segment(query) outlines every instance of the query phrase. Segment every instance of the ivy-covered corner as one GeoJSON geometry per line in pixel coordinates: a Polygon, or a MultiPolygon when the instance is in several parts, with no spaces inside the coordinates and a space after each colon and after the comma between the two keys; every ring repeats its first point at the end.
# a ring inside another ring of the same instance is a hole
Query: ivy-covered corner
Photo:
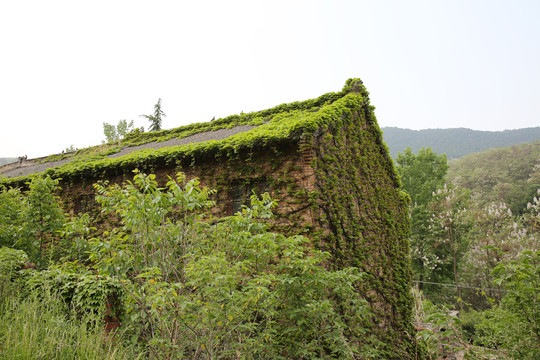
{"type": "MultiPolygon", "coordinates": [[[[338,269],[354,265],[365,273],[362,283],[357,284],[358,290],[370,304],[374,315],[371,321],[371,332],[377,335],[387,359],[418,359],[412,318],[411,275],[408,257],[408,197],[399,190],[399,181],[369,101],[369,95],[360,79],[349,79],[340,92],[324,94],[316,99],[280,105],[270,109],[157,132],[133,134],[127,137],[117,150],[128,153],[122,156],[90,149],[84,149],[60,166],[47,169],[46,173],[52,177],[62,178],[62,198],[77,212],[91,207],[91,183],[102,179],[117,183],[131,178],[133,169],[155,173],[162,183],[181,170],[189,178],[199,177],[203,185],[216,189],[216,216],[231,215],[254,190],[268,190],[278,203],[272,228],[286,235],[300,234],[309,237],[313,246],[329,252],[332,256],[328,266],[338,269]],[[160,144],[175,139],[183,139],[182,145],[150,148],[129,152],[144,144],[160,144]],[[234,128],[243,130],[225,138],[212,138],[216,132],[234,128]],[[203,141],[195,141],[195,137],[202,135],[203,141]]],[[[2,179],[0,183],[10,186],[22,186],[36,174],[23,177],[2,179]]]]}
{"type": "Polygon", "coordinates": [[[313,159],[312,163],[315,174],[316,194],[313,201],[317,215],[318,231],[314,239],[319,247],[331,253],[334,267],[356,266],[366,274],[358,288],[371,305],[374,316],[372,320],[373,330],[384,345],[385,359],[415,359],[419,357],[412,320],[411,273],[408,255],[408,235],[409,231],[408,196],[399,190],[399,181],[373,113],[374,108],[370,105],[367,91],[359,81],[351,81],[352,92],[329,106],[321,117],[321,126],[314,134],[312,142],[313,159]]]}

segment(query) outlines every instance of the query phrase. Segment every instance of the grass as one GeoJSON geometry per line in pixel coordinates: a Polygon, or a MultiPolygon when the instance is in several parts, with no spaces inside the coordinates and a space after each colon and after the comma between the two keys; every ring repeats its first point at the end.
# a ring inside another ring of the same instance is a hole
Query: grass
{"type": "Polygon", "coordinates": [[[135,359],[140,357],[130,348],[126,348],[113,336],[105,331],[102,320],[89,318],[78,318],[69,314],[69,310],[61,300],[53,296],[35,297],[19,300],[14,295],[6,299],[0,300],[0,359],[102,359],[135,359]]]}

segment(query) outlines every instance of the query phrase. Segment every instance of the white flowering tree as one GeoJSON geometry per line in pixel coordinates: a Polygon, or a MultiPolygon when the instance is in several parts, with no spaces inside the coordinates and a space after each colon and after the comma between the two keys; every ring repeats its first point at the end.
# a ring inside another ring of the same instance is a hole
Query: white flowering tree
{"type": "Polygon", "coordinates": [[[429,206],[431,212],[431,216],[428,235],[426,239],[429,245],[425,253],[426,260],[430,263],[429,273],[426,274],[428,279],[435,282],[444,283],[453,283],[457,291],[457,295],[461,300],[462,294],[460,283],[460,271],[459,264],[467,247],[467,235],[470,229],[470,223],[468,213],[468,192],[461,189],[454,188],[445,184],[442,188],[433,193],[433,198],[429,206]]]}
{"type": "Polygon", "coordinates": [[[477,294],[471,294],[469,300],[474,301],[477,305],[485,302],[482,298],[488,297],[499,301],[504,294],[499,287],[493,288],[494,277],[492,272],[495,267],[501,264],[507,263],[513,259],[522,251],[532,245],[533,239],[530,232],[520,222],[516,220],[507,204],[494,202],[482,207],[471,211],[471,215],[474,226],[471,231],[469,247],[463,259],[462,270],[463,281],[470,286],[478,287],[477,294]]]}
{"type": "Polygon", "coordinates": [[[527,212],[524,217],[525,222],[531,231],[540,236],[540,189],[537,189],[537,195],[539,196],[533,198],[531,202],[527,204],[527,212]]]}

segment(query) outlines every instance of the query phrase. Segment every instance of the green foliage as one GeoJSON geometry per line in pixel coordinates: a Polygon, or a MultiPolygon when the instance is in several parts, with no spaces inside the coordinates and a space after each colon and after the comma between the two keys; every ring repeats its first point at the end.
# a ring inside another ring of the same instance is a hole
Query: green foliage
{"type": "Polygon", "coordinates": [[[457,352],[464,348],[464,340],[461,338],[460,327],[461,322],[454,312],[444,305],[437,306],[428,300],[423,300],[420,311],[418,321],[424,324],[429,324],[429,328],[421,327],[418,332],[417,336],[422,339],[427,346],[428,351],[427,356],[431,359],[457,352]]]}
{"type": "Polygon", "coordinates": [[[427,278],[432,281],[444,283],[450,279],[456,285],[458,300],[461,303],[463,296],[460,286],[460,268],[459,264],[468,246],[467,238],[467,234],[470,228],[469,218],[466,216],[468,205],[468,193],[445,185],[443,188],[438,190],[433,195],[433,199],[429,205],[431,213],[429,232],[427,239],[428,249],[426,258],[431,258],[434,265],[427,278]]]}
{"type": "Polygon", "coordinates": [[[64,223],[62,228],[58,231],[60,238],[58,243],[54,248],[56,260],[61,261],[76,261],[80,263],[86,262],[88,259],[88,252],[90,248],[88,240],[89,236],[96,228],[91,225],[91,217],[86,213],[76,215],[72,216],[69,220],[64,223]]]}
{"type": "Polygon", "coordinates": [[[50,294],[43,297],[31,296],[25,299],[11,297],[0,302],[0,358],[5,359],[100,359],[133,359],[138,356],[130,349],[125,347],[113,337],[106,334],[100,321],[94,317],[87,317],[79,318],[67,315],[70,311],[60,299],[50,294]]]}
{"type": "Polygon", "coordinates": [[[156,104],[154,106],[154,111],[153,115],[139,115],[149,120],[151,124],[149,128],[150,129],[148,130],[153,132],[162,130],[162,117],[166,117],[166,114],[162,111],[161,106],[161,97],[156,104]]]}
{"type": "Polygon", "coordinates": [[[25,252],[21,250],[18,250],[5,247],[0,247],[0,275],[4,280],[4,276],[10,277],[14,275],[16,271],[22,268],[28,260],[28,258],[25,252]]]}
{"type": "Polygon", "coordinates": [[[417,336],[422,340],[422,344],[426,346],[426,358],[431,359],[444,359],[459,358],[460,354],[465,359],[490,360],[499,360],[508,359],[504,351],[497,350],[497,346],[492,343],[483,343],[470,341],[475,336],[474,331],[478,331],[482,325],[481,317],[474,311],[458,316],[458,312],[453,310],[442,304],[437,304],[425,299],[422,293],[417,290],[413,290],[416,302],[416,323],[418,331],[417,336]]]}
{"type": "Polygon", "coordinates": [[[487,348],[502,350],[509,358],[530,360],[537,359],[540,354],[540,330],[538,325],[540,321],[540,314],[538,304],[538,295],[540,291],[540,251],[524,250],[519,257],[506,264],[501,264],[494,269],[495,284],[505,289],[506,294],[500,303],[485,311],[471,311],[463,315],[463,328],[473,344],[487,348]]]}
{"type": "Polygon", "coordinates": [[[103,212],[117,214],[121,220],[123,225],[122,231],[112,231],[109,244],[97,243],[99,252],[93,255],[94,261],[103,256],[109,259],[100,263],[107,266],[107,272],[122,277],[127,273],[138,274],[145,269],[156,267],[160,268],[160,273],[169,281],[179,281],[181,275],[173,264],[184,256],[193,240],[193,227],[205,226],[195,220],[200,220],[201,211],[215,204],[207,199],[214,192],[204,189],[200,189],[198,181],[194,180],[187,183],[183,189],[180,184],[184,181],[183,175],[179,174],[176,182],[170,178],[166,189],[159,188],[153,174],[147,175],[136,172],[133,183],[128,182],[124,187],[95,184],[98,194],[96,200],[103,206],[103,212]],[[180,221],[180,226],[172,226],[176,221],[180,221]]]}
{"type": "Polygon", "coordinates": [[[507,292],[501,305],[505,308],[514,312],[519,319],[521,324],[526,325],[522,335],[531,340],[533,344],[536,339],[536,346],[531,349],[522,349],[531,351],[531,354],[540,355],[540,308],[538,304],[540,293],[540,250],[533,251],[527,250],[521,253],[519,259],[513,261],[508,264],[502,264],[494,269],[495,279],[495,283],[499,285],[504,284],[507,292]]]}
{"type": "Polygon", "coordinates": [[[403,154],[399,153],[396,158],[396,170],[401,179],[402,189],[408,193],[411,198],[410,210],[411,222],[410,248],[413,272],[418,280],[422,281],[427,279],[432,280],[433,273],[437,267],[442,255],[436,253],[438,247],[429,241],[432,227],[432,218],[433,214],[429,207],[434,200],[434,193],[443,187],[448,166],[446,155],[438,155],[429,148],[420,149],[417,154],[413,154],[410,148],[406,148],[403,154]]]}
{"type": "Polygon", "coordinates": [[[480,349],[495,349],[499,349],[499,356],[495,359],[513,359],[536,360],[538,352],[538,340],[530,334],[522,319],[517,313],[502,306],[494,306],[493,308],[482,311],[472,311],[465,313],[462,317],[462,324],[464,331],[464,335],[472,345],[476,346],[480,349]]]}
{"type": "Polygon", "coordinates": [[[1,203],[0,210],[0,244],[24,250],[32,261],[42,267],[47,263],[47,245],[58,239],[58,232],[62,227],[65,221],[65,216],[59,203],[59,199],[55,194],[59,181],[47,178],[36,178],[27,184],[29,188],[24,197],[18,189],[1,189],[0,194],[1,203]]]}
{"type": "Polygon", "coordinates": [[[527,211],[523,217],[525,223],[532,233],[535,233],[536,235],[540,235],[540,187],[537,191],[537,196],[533,197],[533,199],[527,205],[527,211]]]}
{"type": "MultiPolygon", "coordinates": [[[[85,180],[121,174],[127,175],[134,169],[149,169],[161,164],[169,165],[194,164],[200,159],[223,156],[234,159],[243,151],[250,151],[264,147],[269,148],[280,143],[286,143],[293,139],[299,139],[319,128],[326,128],[334,121],[330,115],[347,105],[340,101],[343,97],[356,98],[356,105],[361,107],[363,99],[359,87],[367,95],[359,79],[349,79],[341,92],[327,93],[315,99],[281,105],[258,112],[235,115],[205,123],[193,124],[169,130],[154,131],[138,134],[128,134],[124,140],[123,145],[138,145],[155,141],[159,142],[175,138],[182,138],[199,133],[244,125],[253,125],[258,127],[250,131],[240,133],[223,140],[190,144],[153,150],[143,150],[118,158],[104,158],[107,154],[120,151],[114,148],[104,152],[101,146],[78,150],[74,161],[46,171],[49,176],[66,180],[85,180]]],[[[29,180],[29,176],[9,179],[0,179],[0,183],[20,186],[29,180]]]]}
{"type": "Polygon", "coordinates": [[[513,214],[523,214],[527,204],[531,201],[540,185],[540,166],[538,160],[540,156],[540,140],[533,143],[504,148],[492,149],[476,154],[472,154],[451,162],[448,174],[448,180],[458,186],[471,190],[472,197],[481,207],[491,202],[503,202],[509,205],[513,214]]]}
{"type": "MultiPolygon", "coordinates": [[[[109,276],[95,275],[85,268],[76,264],[66,262],[60,265],[52,266],[46,270],[38,271],[30,270],[22,273],[19,278],[20,288],[20,294],[27,296],[31,296],[37,294],[51,294],[62,299],[69,308],[81,316],[92,315],[98,316],[105,313],[107,300],[121,298],[122,294],[122,289],[118,280],[109,276]]],[[[115,316],[121,313],[119,308],[114,308],[115,316]]]]}
{"type": "Polygon", "coordinates": [[[499,285],[493,288],[493,271],[499,264],[506,264],[516,259],[520,252],[526,249],[534,249],[538,240],[532,232],[527,230],[522,221],[515,218],[507,205],[503,203],[492,203],[476,209],[476,204],[469,209],[466,215],[473,224],[467,235],[469,244],[466,252],[460,264],[462,282],[471,286],[486,289],[481,292],[470,293],[466,300],[474,309],[487,308],[494,300],[498,302],[502,299],[503,291],[499,285]]]}
{"type": "Polygon", "coordinates": [[[64,150],[66,153],[75,152],[77,150],[74,146],[73,144],[69,146],[64,150]]]}
{"type": "Polygon", "coordinates": [[[132,119],[128,124],[127,120],[120,120],[116,126],[108,123],[103,123],[104,133],[106,139],[105,142],[110,143],[120,142],[129,132],[133,131],[134,126],[134,122],[132,119]]]}
{"type": "Polygon", "coordinates": [[[437,155],[430,147],[420,149],[416,155],[412,153],[411,148],[404,149],[403,154],[398,153],[396,159],[396,170],[401,179],[402,187],[411,197],[413,207],[416,206],[425,206],[431,201],[432,193],[443,186],[448,167],[446,155],[437,155]]]}
{"type": "MultiPolygon", "coordinates": [[[[114,358],[126,356],[122,345],[113,341],[107,342],[104,333],[102,320],[108,298],[117,298],[122,294],[118,281],[110,277],[98,276],[90,273],[82,267],[67,263],[62,266],[55,266],[43,271],[21,270],[29,264],[27,255],[23,251],[1,247],[0,252],[0,358],[56,358],[60,359],[83,358],[114,358]]],[[[119,309],[114,307],[110,309],[116,317],[119,313],[119,309]]]]}
{"type": "Polygon", "coordinates": [[[28,254],[29,261],[44,269],[49,263],[61,260],[82,262],[87,261],[88,241],[88,235],[96,229],[91,226],[91,219],[88,214],[82,214],[69,217],[64,213],[60,203],[59,198],[56,194],[59,189],[58,180],[54,180],[49,177],[43,178],[37,177],[28,184],[29,190],[23,195],[19,189],[7,189],[3,188],[0,192],[0,245],[24,250],[28,254]]]}
{"type": "Polygon", "coordinates": [[[274,204],[266,194],[262,200],[252,196],[252,207],[215,223],[210,219],[201,223],[202,210],[213,204],[208,201],[209,190],[199,189],[196,179],[183,184],[183,176],[169,182],[166,189],[158,188],[153,176],[137,174],[133,183],[109,187],[98,185],[98,200],[103,206],[105,212],[117,214],[124,227],[121,232],[111,232],[108,239],[96,242],[92,257],[99,272],[121,277],[126,294],[125,304],[134,336],[145,341],[146,347],[152,356],[158,358],[228,358],[235,357],[259,359],[302,358],[352,358],[375,351],[364,326],[369,318],[369,312],[364,300],[360,299],[354,285],[361,281],[361,275],[355,267],[332,272],[321,265],[328,259],[328,254],[314,250],[307,252],[306,239],[301,237],[287,237],[267,231],[267,226],[256,219],[271,217],[274,204]]]}
{"type": "Polygon", "coordinates": [[[0,246],[13,246],[17,240],[24,224],[24,214],[27,209],[27,205],[19,189],[7,189],[4,187],[0,187],[0,246]]]}
{"type": "Polygon", "coordinates": [[[27,206],[23,214],[24,224],[22,231],[22,235],[13,246],[25,250],[33,261],[39,266],[44,266],[46,262],[45,253],[47,244],[54,241],[58,238],[57,232],[61,229],[65,221],[65,217],[62,209],[59,203],[59,199],[55,192],[58,188],[59,181],[48,177],[44,178],[36,178],[32,182],[28,183],[29,189],[24,199],[27,206]]]}
{"type": "Polygon", "coordinates": [[[12,283],[17,277],[20,269],[27,264],[28,260],[26,253],[21,250],[17,250],[5,247],[0,247],[0,306],[9,296],[11,291],[13,290],[12,283]]]}

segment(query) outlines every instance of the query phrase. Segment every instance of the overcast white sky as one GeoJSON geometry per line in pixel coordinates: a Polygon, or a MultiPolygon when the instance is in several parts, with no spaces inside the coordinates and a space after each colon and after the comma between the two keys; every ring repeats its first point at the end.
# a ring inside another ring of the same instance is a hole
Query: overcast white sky
{"type": "Polygon", "coordinates": [[[499,130],[540,126],[540,1],[455,0],[395,1],[376,0],[326,1],[165,1],[72,1],[0,1],[0,157],[27,155],[33,157],[57,153],[71,145],[80,148],[99,144],[104,139],[102,122],[115,123],[122,119],[132,120],[148,129],[149,122],[138,115],[152,113],[154,105],[160,97],[166,116],[162,127],[170,128],[244,112],[262,110],[282,103],[310,99],[331,91],[339,91],[349,77],[361,77],[370,92],[380,126],[395,126],[413,129],[465,127],[482,130],[499,130]]]}

